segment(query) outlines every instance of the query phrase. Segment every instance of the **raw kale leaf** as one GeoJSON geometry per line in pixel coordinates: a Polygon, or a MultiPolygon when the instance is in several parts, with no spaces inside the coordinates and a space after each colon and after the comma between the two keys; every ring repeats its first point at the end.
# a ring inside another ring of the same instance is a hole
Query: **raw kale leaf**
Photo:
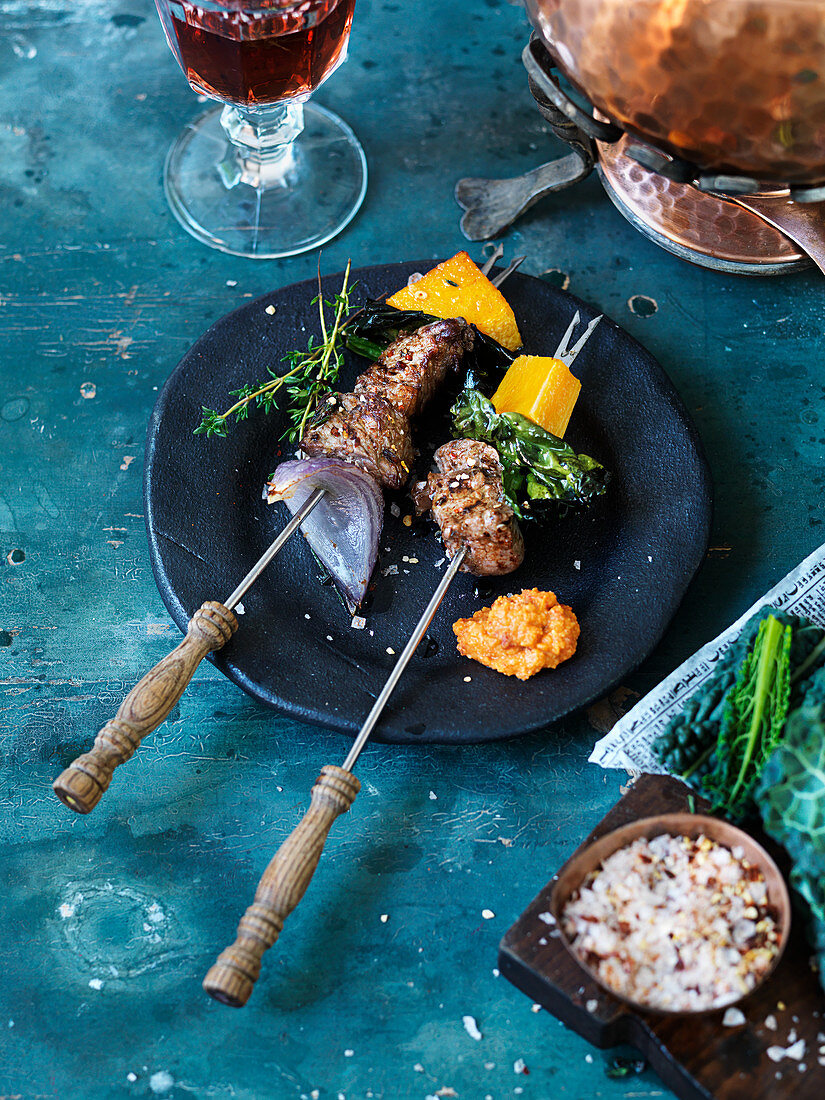
{"type": "Polygon", "coordinates": [[[810,680],[809,689],[801,706],[794,710],[785,725],[785,735],[763,770],[758,791],[758,801],[765,831],[786,849],[792,860],[791,883],[810,909],[810,938],[819,958],[820,980],[825,987],[825,669],[820,669],[810,680]]]}
{"type": "Polygon", "coordinates": [[[572,447],[522,415],[510,412],[498,414],[490,401],[477,389],[464,389],[451,409],[456,433],[460,436],[484,441],[495,447],[502,463],[504,492],[516,516],[520,518],[534,518],[546,503],[555,506],[588,504],[606,491],[609,474],[595,459],[576,453],[572,447]]]}
{"type": "Polygon", "coordinates": [[[719,743],[729,695],[756,640],[762,623],[769,617],[773,617],[782,625],[791,627],[790,663],[791,671],[791,709],[801,701],[811,676],[825,659],[825,631],[809,621],[769,607],[763,607],[744,624],[739,636],[721,656],[713,674],[703,687],[693,693],[653,744],[652,749],[655,756],[670,773],[680,776],[699,793],[714,798],[714,776],[720,768],[719,743]]]}
{"type": "Polygon", "coordinates": [[[782,737],[790,702],[790,655],[792,628],[770,613],[760,624],[754,645],[744,660],[734,685],[727,695],[716,750],[716,767],[704,780],[703,791],[713,798],[714,808],[735,819],[741,818],[752,807],[751,796],[764,766],[782,737]]]}

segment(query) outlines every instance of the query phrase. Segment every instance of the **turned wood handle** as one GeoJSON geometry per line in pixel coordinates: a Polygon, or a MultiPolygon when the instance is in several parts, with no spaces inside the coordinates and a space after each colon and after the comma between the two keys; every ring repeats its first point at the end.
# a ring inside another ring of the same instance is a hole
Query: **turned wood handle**
{"type": "Polygon", "coordinates": [[[278,939],[286,918],[302,898],[317,866],[329,831],[337,817],[348,810],[360,789],[360,781],[351,773],[335,765],[325,765],[313,787],[310,806],[300,822],[280,847],[264,872],[257,889],[254,902],[246,911],[239,924],[236,941],[221,953],[202,982],[205,991],[224,1004],[239,1007],[245,1004],[260,973],[262,955],[278,939]]]}
{"type": "Polygon", "coordinates": [[[111,782],[115,768],[133,755],[143,739],[165,720],[189,683],[202,659],[210,652],[219,649],[233,636],[238,626],[234,613],[218,602],[207,600],[189,621],[186,638],[139,681],[122,702],[115,717],[107,722],[97,735],[91,750],[77,758],[53,783],[54,792],[68,808],[80,813],[88,813],[95,807],[111,782]]]}

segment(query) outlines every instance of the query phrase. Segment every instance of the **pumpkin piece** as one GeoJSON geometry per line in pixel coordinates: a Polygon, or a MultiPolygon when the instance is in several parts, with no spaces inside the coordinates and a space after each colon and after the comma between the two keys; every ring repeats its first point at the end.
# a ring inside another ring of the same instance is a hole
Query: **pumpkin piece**
{"type": "Polygon", "coordinates": [[[581,383],[559,358],[522,355],[514,360],[491,399],[497,413],[512,412],[520,413],[559,438],[563,438],[581,389],[581,383]]]}
{"type": "Polygon", "coordinates": [[[501,293],[482,273],[465,250],[436,267],[411,286],[402,289],[386,300],[388,304],[398,309],[417,310],[446,319],[460,316],[513,352],[520,347],[522,342],[513,311],[501,293]]]}

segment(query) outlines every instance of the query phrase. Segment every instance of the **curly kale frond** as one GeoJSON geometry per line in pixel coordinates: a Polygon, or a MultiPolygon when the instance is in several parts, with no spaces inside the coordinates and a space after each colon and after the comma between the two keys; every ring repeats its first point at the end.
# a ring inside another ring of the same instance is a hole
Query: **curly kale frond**
{"type": "Polygon", "coordinates": [[[727,698],[717,745],[717,765],[713,773],[705,777],[703,789],[713,800],[715,808],[734,818],[741,818],[752,806],[752,794],[763,768],[782,737],[790,703],[790,670],[791,626],[782,624],[774,615],[769,615],[760,625],[755,644],[742,665],[736,683],[727,698]]]}

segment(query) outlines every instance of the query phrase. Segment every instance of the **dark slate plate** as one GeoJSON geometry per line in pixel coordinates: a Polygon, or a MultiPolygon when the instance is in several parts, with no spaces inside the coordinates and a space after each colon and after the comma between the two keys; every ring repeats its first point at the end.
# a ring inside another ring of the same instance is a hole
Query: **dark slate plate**
{"type": "MultiPolygon", "coordinates": [[[[527,529],[527,559],[517,574],[483,583],[464,573],[457,576],[430,630],[429,656],[414,657],[380,722],[376,736],[391,742],[477,742],[516,735],[542,726],[606,693],[645,658],[660,639],[706,552],[711,512],[711,480],[697,432],[674,388],[654,358],[606,317],[575,363],[583,388],[566,438],[601,461],[614,473],[609,492],[595,507],[545,528],[527,529]],[[457,655],[451,624],[503,593],[533,586],[554,591],[577,612],[582,629],[575,658],[522,684],[457,655]]],[[[160,395],[149,426],[145,471],[146,518],[153,572],[171,616],[182,630],[203,599],[224,599],[285,523],[286,508],[266,505],[260,497],[264,482],[279,460],[282,416],[257,414],[232,428],[226,440],[193,435],[202,405],[225,408],[228,391],[258,377],[317,330],[314,281],[282,288],[227,315],[204,334],[173,372],[160,395]]],[[[292,716],[354,734],[394,663],[388,647],[399,653],[441,575],[442,547],[426,523],[407,528],[387,510],[367,629],[355,631],[333,588],[319,584],[319,569],[302,538],[295,536],[246,596],[238,634],[213,660],[217,667],[252,696],[292,716]],[[398,565],[398,576],[381,574],[391,564],[398,565]]],[[[515,310],[527,350],[551,355],[577,307],[586,321],[596,314],[590,306],[536,278],[514,274],[502,289],[515,310]]],[[[425,261],[360,269],[357,296],[379,296],[405,284],[408,274],[433,266],[425,261]]],[[[348,388],[364,363],[354,359],[342,374],[342,389],[348,388]]],[[[434,414],[433,438],[447,439],[445,423],[434,414]]],[[[337,274],[324,280],[330,295],[341,285],[337,274]]]]}

